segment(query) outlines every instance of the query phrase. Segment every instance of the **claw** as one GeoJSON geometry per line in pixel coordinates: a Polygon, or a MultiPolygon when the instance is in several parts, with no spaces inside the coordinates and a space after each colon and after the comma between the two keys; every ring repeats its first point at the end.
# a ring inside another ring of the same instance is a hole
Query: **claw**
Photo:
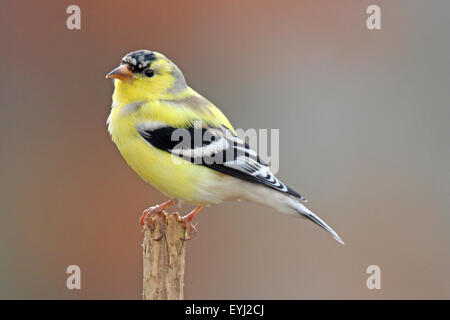
{"type": "Polygon", "coordinates": [[[204,208],[204,206],[200,205],[202,206],[198,206],[188,214],[180,219],[183,223],[185,227],[185,231],[184,238],[179,238],[183,241],[187,241],[192,239],[196,236],[197,232],[197,231],[196,227],[192,224],[193,217],[194,218],[198,212],[204,208]]]}
{"type": "Polygon", "coordinates": [[[165,216],[163,213],[164,210],[177,203],[177,199],[173,199],[156,206],[150,207],[143,212],[140,218],[140,223],[143,227],[143,231],[148,227],[150,231],[154,231],[154,226],[152,222],[152,218],[155,217],[159,224],[160,228],[160,236],[153,239],[156,241],[160,241],[163,237],[165,233],[165,226],[164,222],[165,216]]]}
{"type": "Polygon", "coordinates": [[[159,223],[160,229],[160,236],[156,238],[153,238],[154,241],[160,241],[163,237],[164,236],[166,231],[165,229],[164,218],[160,216],[158,216],[157,219],[159,223]]]}
{"type": "Polygon", "coordinates": [[[185,225],[185,231],[184,238],[180,238],[180,240],[185,241],[191,240],[195,237],[197,233],[197,229],[196,228],[191,222],[187,222],[185,225]]]}

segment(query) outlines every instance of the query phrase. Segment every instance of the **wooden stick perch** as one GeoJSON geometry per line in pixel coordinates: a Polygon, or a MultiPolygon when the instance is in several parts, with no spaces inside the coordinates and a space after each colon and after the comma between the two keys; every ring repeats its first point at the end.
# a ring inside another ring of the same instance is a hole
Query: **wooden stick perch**
{"type": "Polygon", "coordinates": [[[160,241],[153,240],[159,238],[161,234],[160,227],[154,216],[150,222],[155,226],[151,231],[149,227],[144,231],[143,250],[143,300],[179,300],[184,299],[184,293],[183,289],[184,283],[185,257],[185,241],[181,240],[184,236],[185,229],[178,213],[169,215],[164,211],[164,220],[165,234],[160,241]]]}

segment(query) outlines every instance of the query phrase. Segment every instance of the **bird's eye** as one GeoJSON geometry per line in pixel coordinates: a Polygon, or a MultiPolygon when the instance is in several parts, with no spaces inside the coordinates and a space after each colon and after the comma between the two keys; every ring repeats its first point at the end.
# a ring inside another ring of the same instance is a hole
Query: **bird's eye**
{"type": "Polygon", "coordinates": [[[152,77],[154,74],[154,70],[150,69],[146,69],[144,72],[145,76],[150,77],[152,77]]]}

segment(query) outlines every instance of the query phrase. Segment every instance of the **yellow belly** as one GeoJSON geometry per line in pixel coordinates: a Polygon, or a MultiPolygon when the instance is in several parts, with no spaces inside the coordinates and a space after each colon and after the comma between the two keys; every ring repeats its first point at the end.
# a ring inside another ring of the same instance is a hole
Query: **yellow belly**
{"type": "Polygon", "coordinates": [[[177,198],[190,203],[201,204],[214,203],[218,202],[215,197],[211,197],[209,188],[208,181],[216,181],[221,178],[221,174],[205,167],[200,165],[193,164],[169,153],[158,149],[150,145],[140,136],[136,130],[132,119],[120,119],[120,121],[114,121],[114,117],[110,117],[109,131],[122,156],[130,166],[140,177],[166,195],[171,198],[177,198]]]}
{"type": "Polygon", "coordinates": [[[117,145],[123,157],[136,173],[163,193],[170,197],[174,197],[182,199],[189,202],[195,202],[199,200],[195,194],[196,189],[201,182],[198,178],[205,175],[205,168],[197,165],[192,164],[180,158],[177,159],[167,152],[155,148],[146,143],[142,138],[137,138],[130,141],[124,145],[120,144],[117,145]]]}

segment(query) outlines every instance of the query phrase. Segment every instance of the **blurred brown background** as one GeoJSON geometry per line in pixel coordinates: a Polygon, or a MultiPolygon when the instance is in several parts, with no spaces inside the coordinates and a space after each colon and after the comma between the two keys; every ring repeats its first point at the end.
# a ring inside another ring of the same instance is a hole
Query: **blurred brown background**
{"type": "Polygon", "coordinates": [[[0,95],[0,298],[86,299],[140,299],[141,287],[141,235],[138,219],[143,208],[166,200],[159,192],[146,184],[126,165],[108,136],[105,123],[110,108],[113,85],[104,77],[128,51],[144,48],[162,52],[178,64],[191,86],[220,106],[237,128],[280,128],[280,179],[306,195],[312,208],[342,236],[347,246],[342,246],[309,222],[277,214],[270,209],[247,203],[229,203],[209,208],[198,216],[199,235],[187,245],[186,299],[240,298],[309,299],[336,298],[450,298],[450,195],[450,106],[450,45],[448,39],[450,3],[446,1],[227,1],[0,1],[1,60],[0,95]],[[370,31],[365,27],[367,5],[376,3],[381,6],[382,30],[370,31]],[[82,31],[69,31],[66,27],[66,7],[72,3],[81,6],[82,31]],[[373,263],[382,267],[382,290],[366,289],[366,268],[373,263]],[[66,290],[66,266],[73,264],[81,266],[82,290],[66,290]]]}

